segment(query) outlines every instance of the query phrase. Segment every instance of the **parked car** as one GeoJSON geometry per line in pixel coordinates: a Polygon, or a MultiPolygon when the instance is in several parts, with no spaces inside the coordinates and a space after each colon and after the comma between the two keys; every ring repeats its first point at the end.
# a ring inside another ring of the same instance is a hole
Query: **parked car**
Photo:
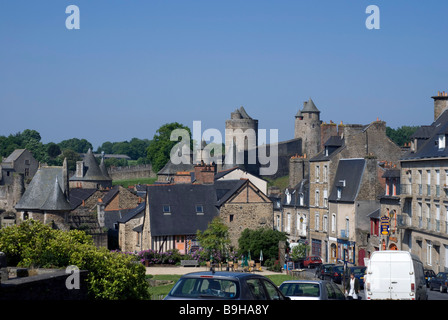
{"type": "Polygon", "coordinates": [[[336,283],[341,284],[344,272],[344,265],[334,265],[330,267],[330,269],[328,275],[325,275],[325,279],[336,283]]]}
{"type": "Polygon", "coordinates": [[[264,276],[250,273],[226,272],[217,272],[210,271],[206,272],[200,272],[190,273],[182,276],[163,300],[257,300],[288,300],[274,283],[264,276]]]}
{"type": "Polygon", "coordinates": [[[315,267],[322,264],[322,261],[320,257],[316,256],[309,256],[307,257],[306,257],[303,263],[304,267],[311,268],[311,267],[315,267]]]}
{"type": "Polygon", "coordinates": [[[356,279],[357,278],[359,280],[360,288],[363,289],[364,287],[364,278],[366,271],[367,267],[365,266],[353,266],[346,269],[345,280],[348,281],[349,281],[350,277],[350,274],[353,273],[356,279]]]}
{"type": "Polygon", "coordinates": [[[292,300],[346,300],[345,295],[337,285],[329,281],[323,280],[290,280],[282,283],[279,287],[283,294],[288,297],[292,300]]]}
{"type": "Polygon", "coordinates": [[[332,263],[328,264],[322,264],[317,267],[315,273],[315,277],[320,278],[318,279],[324,280],[325,276],[329,274],[330,271],[332,266],[334,266],[334,264],[330,264],[332,263]]]}
{"type": "Polygon", "coordinates": [[[447,292],[448,284],[448,272],[439,272],[437,275],[429,280],[429,288],[432,292],[433,289],[439,290],[441,292],[447,292]]]}
{"type": "Polygon", "coordinates": [[[434,271],[430,269],[426,269],[424,270],[426,285],[428,289],[429,287],[429,281],[432,279],[430,278],[436,277],[436,275],[434,271]]]}

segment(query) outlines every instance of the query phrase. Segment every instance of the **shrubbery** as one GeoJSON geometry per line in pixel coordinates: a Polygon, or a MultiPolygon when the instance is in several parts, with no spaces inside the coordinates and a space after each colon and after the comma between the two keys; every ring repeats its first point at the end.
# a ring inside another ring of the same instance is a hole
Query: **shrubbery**
{"type": "Polygon", "coordinates": [[[8,264],[26,267],[43,267],[64,268],[70,265],[76,265],[80,270],[89,270],[87,282],[89,296],[94,299],[149,299],[148,285],[145,279],[145,267],[139,263],[135,255],[128,255],[117,252],[111,252],[105,248],[95,248],[91,236],[87,235],[82,231],[76,230],[65,231],[53,229],[49,226],[35,220],[30,219],[19,225],[0,229],[0,250],[7,255],[8,264]]]}

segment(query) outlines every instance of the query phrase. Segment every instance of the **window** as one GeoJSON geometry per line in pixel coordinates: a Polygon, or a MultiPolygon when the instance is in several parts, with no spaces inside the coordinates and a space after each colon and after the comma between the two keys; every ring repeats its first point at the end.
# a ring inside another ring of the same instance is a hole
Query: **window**
{"type": "Polygon", "coordinates": [[[305,194],[301,193],[299,195],[299,204],[300,206],[304,206],[304,195],[305,194]]]}
{"type": "Polygon", "coordinates": [[[246,282],[252,295],[255,300],[266,300],[269,298],[267,298],[262,284],[260,280],[258,279],[248,279],[246,282]]]}
{"type": "Polygon", "coordinates": [[[446,143],[445,134],[444,136],[443,134],[438,136],[438,149],[441,151],[445,149],[446,143]]]}
{"type": "Polygon", "coordinates": [[[323,193],[323,205],[326,209],[328,206],[328,193],[326,189],[325,189],[323,193]]]}
{"type": "Polygon", "coordinates": [[[198,215],[202,215],[204,214],[204,210],[203,205],[196,205],[196,214],[198,215]]]}
{"type": "Polygon", "coordinates": [[[342,193],[342,187],[337,187],[337,198],[338,200],[341,199],[342,193]]]}
{"type": "Polygon", "coordinates": [[[290,230],[291,222],[291,218],[290,213],[287,213],[286,229],[286,233],[287,231],[289,234],[290,230]]]}
{"type": "Polygon", "coordinates": [[[334,212],[332,215],[332,223],[331,221],[332,225],[331,230],[334,234],[336,231],[336,215],[334,212]]]}
{"type": "Polygon", "coordinates": [[[318,207],[319,207],[319,190],[316,190],[315,193],[315,206],[318,207]]]}
{"type": "Polygon", "coordinates": [[[439,232],[440,232],[440,205],[436,205],[436,231],[439,232]]]}
{"type": "Polygon", "coordinates": [[[328,180],[328,167],[329,166],[325,165],[323,171],[323,178],[324,182],[327,182],[328,180]]]}
{"type": "Polygon", "coordinates": [[[171,209],[169,205],[163,205],[163,214],[166,215],[170,215],[171,213],[171,209]]]}
{"type": "Polygon", "coordinates": [[[315,230],[319,230],[320,228],[320,217],[318,213],[316,213],[315,216],[315,230]]]}
{"type": "Polygon", "coordinates": [[[328,217],[326,214],[323,218],[323,231],[327,232],[328,230],[328,217]]]}
{"type": "Polygon", "coordinates": [[[234,216],[235,215],[231,214],[229,216],[229,222],[233,222],[234,218],[234,216]]]}
{"type": "Polygon", "coordinates": [[[279,292],[276,287],[266,280],[262,279],[263,282],[270,300],[282,300],[282,298],[279,293],[279,292]]]}
{"type": "Polygon", "coordinates": [[[315,169],[316,168],[315,174],[316,176],[316,181],[319,182],[320,176],[320,166],[316,165],[315,169]]]}
{"type": "Polygon", "coordinates": [[[427,240],[427,265],[431,266],[432,264],[432,242],[429,240],[427,240]]]}

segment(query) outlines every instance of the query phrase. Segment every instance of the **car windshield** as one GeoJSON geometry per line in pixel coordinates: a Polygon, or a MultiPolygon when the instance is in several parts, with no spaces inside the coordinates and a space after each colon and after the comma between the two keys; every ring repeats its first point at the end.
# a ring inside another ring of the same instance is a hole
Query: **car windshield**
{"type": "Polygon", "coordinates": [[[237,298],[239,295],[239,291],[237,283],[234,281],[225,279],[207,278],[181,278],[175,285],[172,290],[169,294],[170,296],[188,298],[205,298],[210,297],[210,298],[233,299],[237,298]]]}
{"type": "Polygon", "coordinates": [[[319,284],[315,283],[285,283],[280,286],[280,289],[284,295],[289,296],[300,296],[315,297],[319,297],[320,295],[320,288],[319,284]]]}

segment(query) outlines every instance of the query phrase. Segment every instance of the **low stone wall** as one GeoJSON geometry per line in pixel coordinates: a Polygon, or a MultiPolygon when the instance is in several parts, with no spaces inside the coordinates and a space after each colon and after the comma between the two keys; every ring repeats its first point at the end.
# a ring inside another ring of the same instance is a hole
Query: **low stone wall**
{"type": "Polygon", "coordinates": [[[83,270],[79,271],[79,280],[80,285],[79,289],[68,289],[66,283],[67,279],[72,275],[70,273],[66,273],[65,270],[57,270],[52,272],[46,272],[32,276],[15,278],[6,281],[2,281],[0,285],[0,300],[83,300],[87,299],[87,286],[86,282],[88,271],[83,270]]]}
{"type": "Polygon", "coordinates": [[[149,163],[144,165],[131,166],[121,167],[112,167],[108,169],[108,173],[110,177],[114,180],[124,180],[144,178],[156,178],[156,173],[152,171],[152,167],[149,163]]]}

